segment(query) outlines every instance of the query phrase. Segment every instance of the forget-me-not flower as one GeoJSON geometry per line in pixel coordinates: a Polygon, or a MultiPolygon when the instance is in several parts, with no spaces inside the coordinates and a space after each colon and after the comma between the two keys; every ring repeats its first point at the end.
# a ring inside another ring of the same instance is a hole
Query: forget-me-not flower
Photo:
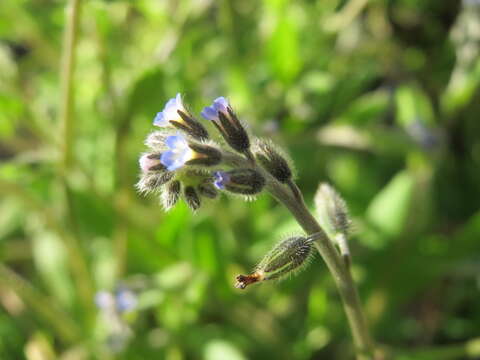
{"type": "Polygon", "coordinates": [[[132,291],[126,288],[120,288],[116,293],[116,305],[117,309],[119,312],[123,312],[130,311],[136,308],[138,301],[136,294],[132,291]]]}
{"type": "Polygon", "coordinates": [[[153,124],[160,127],[164,127],[168,126],[170,121],[183,122],[183,119],[178,112],[179,111],[186,113],[180,93],[178,93],[175,98],[171,98],[166,104],[163,110],[157,113],[154,119],[153,124]]]}
{"type": "Polygon", "coordinates": [[[215,187],[221,190],[225,189],[225,184],[229,182],[230,181],[230,177],[228,173],[224,171],[217,171],[215,172],[214,173],[214,182],[213,182],[215,187]]]}
{"type": "Polygon", "coordinates": [[[207,140],[209,137],[207,130],[186,110],[180,93],[178,93],[175,98],[171,98],[166,104],[163,110],[157,113],[154,119],[153,124],[160,127],[165,127],[172,126],[180,130],[197,140],[207,140]]]}
{"type": "Polygon", "coordinates": [[[98,308],[102,311],[108,313],[116,313],[120,314],[135,309],[138,303],[137,295],[134,292],[127,288],[122,287],[114,293],[107,291],[103,290],[96,293],[95,298],[95,303],[98,308]]]}
{"type": "Polygon", "coordinates": [[[201,114],[205,119],[213,121],[218,121],[219,119],[219,113],[222,113],[226,115],[228,114],[228,110],[229,104],[226,98],[224,97],[219,97],[214,100],[214,101],[212,105],[204,108],[201,114]]]}
{"type": "Polygon", "coordinates": [[[201,114],[204,118],[211,121],[225,140],[234,150],[243,153],[252,158],[250,151],[249,153],[250,142],[249,137],[245,129],[233,111],[229,103],[225,97],[219,97],[214,100],[212,105],[204,108],[201,114]]]}
{"type": "Polygon", "coordinates": [[[216,188],[222,190],[226,190],[234,193],[246,195],[254,195],[260,193],[266,182],[262,174],[253,169],[247,168],[240,168],[227,171],[215,171],[213,174],[213,183],[216,188]]]}
{"type": "Polygon", "coordinates": [[[185,165],[186,162],[194,157],[194,152],[190,147],[185,137],[180,134],[175,135],[171,135],[166,138],[165,143],[169,150],[165,151],[160,157],[160,161],[169,171],[173,171],[180,168],[185,165]]]}

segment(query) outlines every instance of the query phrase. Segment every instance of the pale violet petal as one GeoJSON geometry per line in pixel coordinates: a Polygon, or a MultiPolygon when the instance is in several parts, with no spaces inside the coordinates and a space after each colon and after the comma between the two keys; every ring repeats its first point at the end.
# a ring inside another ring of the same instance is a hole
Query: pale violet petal
{"type": "Polygon", "coordinates": [[[177,103],[175,98],[172,98],[168,100],[164,108],[164,110],[168,110],[168,109],[176,107],[176,105],[177,103]]]}
{"type": "Polygon", "coordinates": [[[139,160],[139,164],[142,171],[145,172],[149,171],[150,168],[159,164],[159,158],[153,158],[149,157],[152,155],[148,154],[145,154],[141,156],[139,160]]]}
{"type": "Polygon", "coordinates": [[[214,186],[221,190],[222,190],[225,188],[225,184],[229,182],[230,180],[230,175],[225,172],[222,171],[218,171],[214,173],[214,186]]]}
{"type": "Polygon", "coordinates": [[[156,126],[163,127],[168,125],[168,121],[165,119],[163,111],[159,112],[158,112],[155,117],[153,123],[156,126]]]}
{"type": "Polygon", "coordinates": [[[137,306],[138,302],[138,301],[137,297],[135,293],[128,289],[120,289],[116,294],[116,302],[117,308],[119,312],[131,311],[132,310],[137,306]]]}
{"type": "Polygon", "coordinates": [[[177,109],[182,110],[184,109],[182,98],[180,93],[177,93],[175,100],[176,101],[176,105],[177,109]]]}
{"type": "Polygon", "coordinates": [[[213,107],[205,107],[201,113],[201,116],[208,120],[214,121],[215,120],[218,118],[218,114],[213,107]]]}
{"type": "Polygon", "coordinates": [[[100,291],[96,293],[95,298],[95,303],[98,308],[104,310],[110,309],[114,306],[115,302],[115,300],[113,296],[110,292],[106,291],[100,291]]]}
{"type": "Polygon", "coordinates": [[[229,104],[226,98],[224,97],[218,97],[218,98],[214,100],[213,105],[216,111],[226,112],[226,110],[229,105],[229,104]]]}
{"type": "Polygon", "coordinates": [[[181,153],[172,150],[170,151],[164,152],[161,156],[161,160],[160,160],[163,165],[166,166],[169,171],[173,171],[183,166],[185,162],[182,158],[184,153],[180,152],[181,153]]]}
{"type": "Polygon", "coordinates": [[[171,135],[166,138],[165,143],[167,147],[173,150],[173,149],[177,149],[179,150],[188,147],[188,144],[185,138],[181,135],[171,135]]]}

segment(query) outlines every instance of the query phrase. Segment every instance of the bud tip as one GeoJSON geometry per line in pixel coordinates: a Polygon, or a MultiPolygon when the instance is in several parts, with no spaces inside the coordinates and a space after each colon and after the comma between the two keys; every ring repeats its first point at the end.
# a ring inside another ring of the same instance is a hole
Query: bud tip
{"type": "Polygon", "coordinates": [[[260,273],[256,272],[255,273],[248,275],[240,275],[236,276],[236,279],[235,288],[241,289],[245,289],[248,285],[261,281],[263,277],[260,273]]]}

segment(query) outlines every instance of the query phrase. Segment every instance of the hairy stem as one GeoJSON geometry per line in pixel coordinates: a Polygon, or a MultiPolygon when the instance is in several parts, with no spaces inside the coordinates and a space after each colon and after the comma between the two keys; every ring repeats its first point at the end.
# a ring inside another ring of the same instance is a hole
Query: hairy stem
{"type": "Polygon", "coordinates": [[[254,168],[261,173],[267,180],[267,189],[273,197],[285,206],[308,235],[315,234],[315,246],[332,274],[340,294],[351,330],[357,354],[357,360],[370,360],[374,358],[374,342],[370,335],[358,293],[350,272],[348,264],[344,261],[328,236],[308,209],[305,203],[301,192],[293,181],[286,186],[278,181],[262,168],[248,161],[244,158],[234,153],[225,151],[222,155],[224,163],[233,167],[250,167],[254,168]]]}
{"type": "Polygon", "coordinates": [[[269,181],[268,189],[272,195],[290,211],[300,225],[305,231],[309,235],[317,233],[321,235],[316,238],[315,245],[333,276],[341,297],[351,330],[356,349],[358,353],[357,358],[363,360],[372,359],[374,347],[367,325],[357,290],[348,268],[339,255],[333,244],[308,209],[303,201],[303,197],[297,198],[297,196],[292,197],[281,184],[276,181],[269,181]]]}
{"type": "Polygon", "coordinates": [[[351,258],[350,252],[347,239],[345,233],[339,233],[335,235],[334,239],[339,248],[342,257],[347,267],[349,267],[350,266],[351,258]]]}

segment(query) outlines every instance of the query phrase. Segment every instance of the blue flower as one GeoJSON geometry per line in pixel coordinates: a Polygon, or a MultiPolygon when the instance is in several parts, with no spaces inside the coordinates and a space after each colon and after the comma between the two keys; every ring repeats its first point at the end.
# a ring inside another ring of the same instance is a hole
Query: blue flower
{"type": "Polygon", "coordinates": [[[239,168],[228,171],[217,171],[213,173],[213,184],[216,188],[234,193],[246,195],[254,195],[260,193],[265,185],[266,181],[262,174],[255,170],[250,168],[239,168]]]}
{"type": "Polygon", "coordinates": [[[137,295],[136,297],[135,293],[130,290],[125,288],[122,288],[117,291],[116,296],[116,306],[118,311],[122,313],[123,312],[130,311],[134,309],[137,305],[138,303],[137,295]]]}
{"type": "Polygon", "coordinates": [[[194,157],[194,152],[193,152],[184,136],[180,134],[172,135],[167,137],[165,141],[165,145],[170,149],[161,154],[160,161],[164,166],[166,166],[169,171],[173,171],[183,166],[186,162],[194,157]]]}
{"type": "Polygon", "coordinates": [[[95,303],[98,308],[102,311],[106,313],[121,313],[133,310],[138,304],[138,300],[136,294],[127,288],[122,287],[115,292],[115,295],[111,292],[103,290],[96,293],[95,298],[95,303]]]}
{"type": "Polygon", "coordinates": [[[178,93],[175,98],[171,98],[166,104],[164,108],[161,112],[158,112],[154,119],[153,123],[155,126],[164,127],[168,126],[170,121],[182,122],[183,120],[181,116],[179,115],[178,111],[186,112],[180,93],[178,93]]]}
{"type": "Polygon", "coordinates": [[[212,105],[204,108],[201,114],[205,119],[213,121],[218,121],[219,117],[218,113],[220,112],[226,114],[224,115],[229,114],[227,110],[230,105],[229,104],[225,97],[217,97],[219,98],[215,99],[212,105]]]}
{"type": "Polygon", "coordinates": [[[228,144],[235,150],[246,155],[251,160],[252,156],[249,152],[250,142],[248,134],[243,126],[233,111],[228,101],[223,97],[219,97],[213,101],[212,105],[204,108],[201,114],[205,119],[210,120],[217,129],[228,144]]]}
{"type": "Polygon", "coordinates": [[[227,172],[221,171],[216,171],[214,174],[214,186],[219,189],[221,190],[225,189],[225,185],[230,181],[230,176],[227,172]]]}

